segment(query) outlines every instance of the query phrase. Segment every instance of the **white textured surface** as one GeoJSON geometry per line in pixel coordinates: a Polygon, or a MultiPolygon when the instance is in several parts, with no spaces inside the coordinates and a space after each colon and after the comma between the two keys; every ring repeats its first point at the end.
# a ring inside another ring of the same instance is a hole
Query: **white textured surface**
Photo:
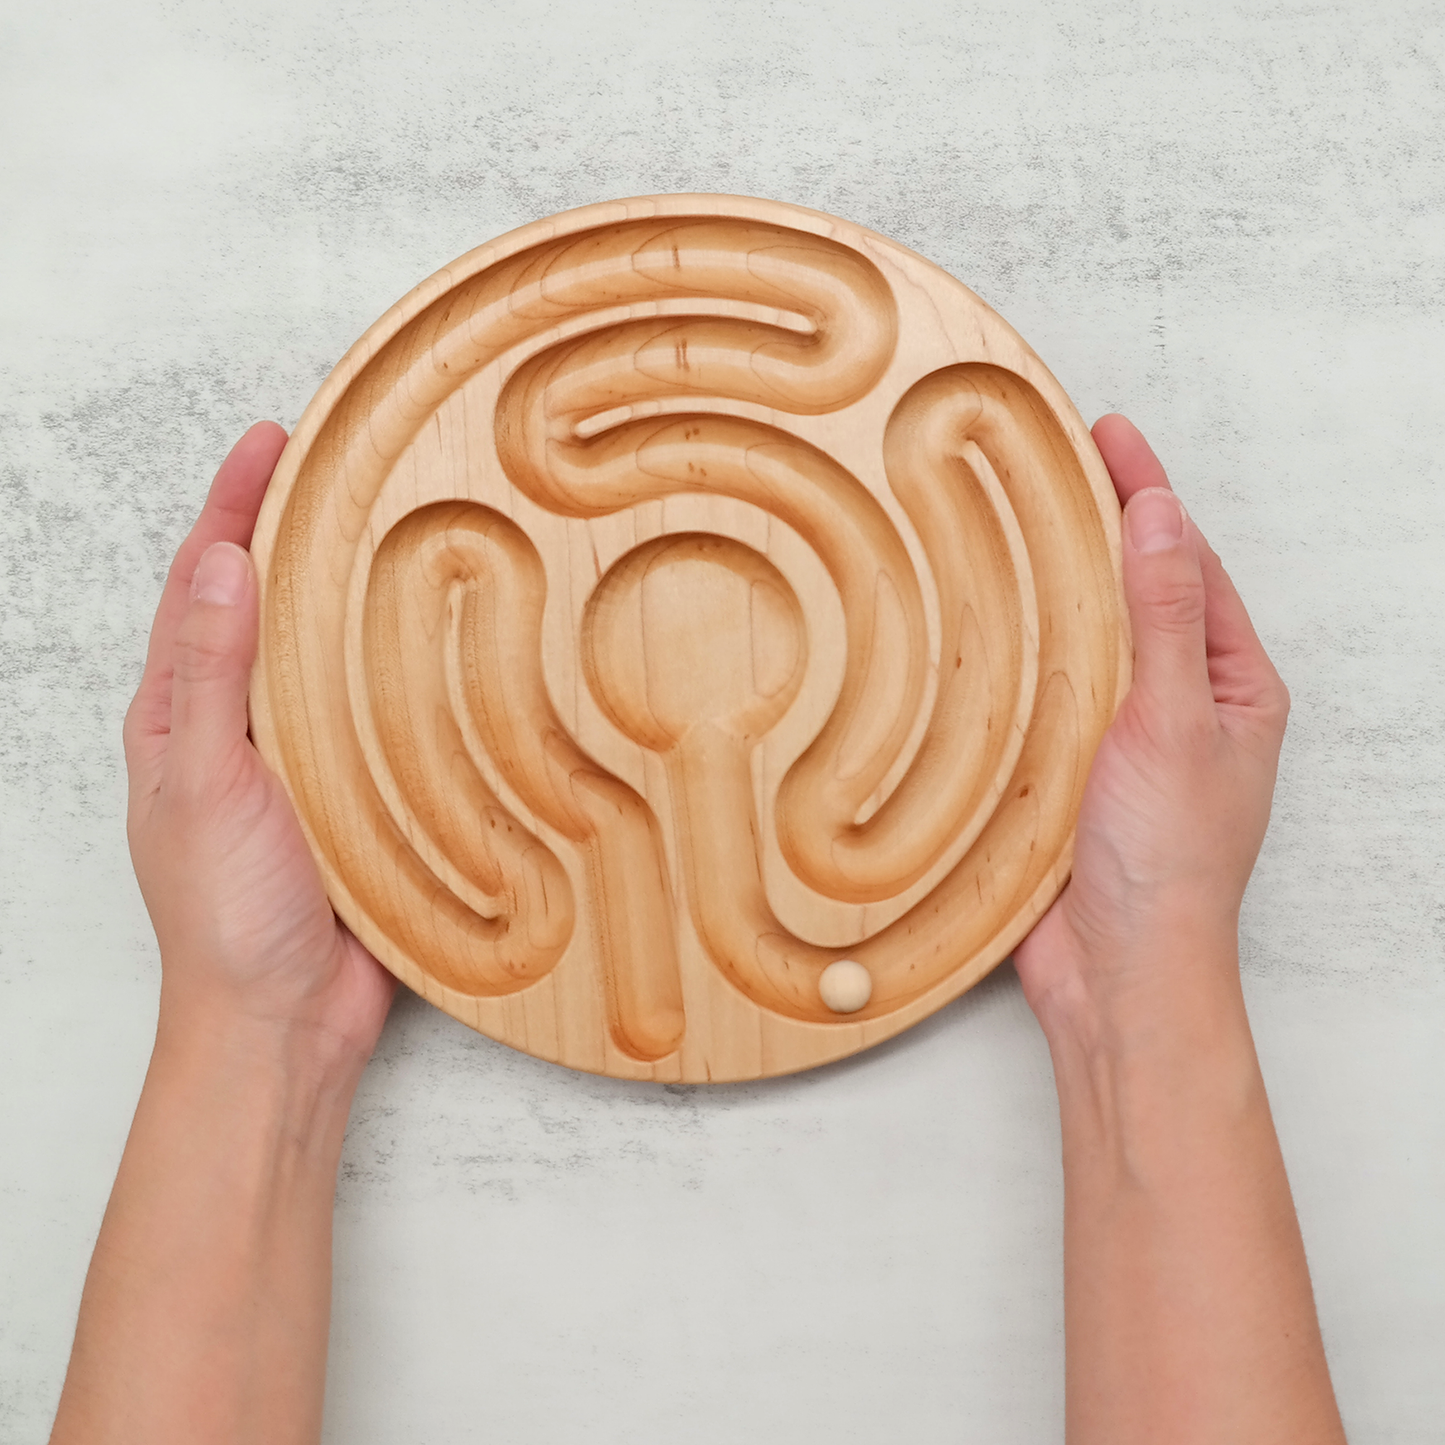
{"type": "MultiPolygon", "coordinates": [[[[1165,5],[1042,3],[535,3],[96,0],[9,8],[0,45],[0,721],[0,1099],[0,1442],[42,1441],[59,1388],[80,1282],[148,1054],[158,963],[124,850],[119,730],[163,570],[227,444],[258,415],[292,422],[333,361],[385,306],[453,255],[518,223],[593,199],[661,190],[735,190],[831,209],[890,234],[950,268],[1018,325],[1090,416],[1117,406],[1141,422],[1239,581],[1297,700],[1274,825],[1246,910],[1246,964],[1252,1012],[1300,1208],[1335,1375],[1353,1445],[1425,1445],[1445,1438],[1445,664],[1445,161],[1445,36],[1435,4],[1165,5]]],[[[716,1090],[635,1088],[568,1074],[497,1047],[409,997],[399,1004],[360,1093],[341,1181],[329,1442],[953,1442],[1012,1445],[1061,1439],[1060,1171],[1048,1057],[1009,969],[910,1035],[857,1060],[791,1081],[716,1090]]]]}

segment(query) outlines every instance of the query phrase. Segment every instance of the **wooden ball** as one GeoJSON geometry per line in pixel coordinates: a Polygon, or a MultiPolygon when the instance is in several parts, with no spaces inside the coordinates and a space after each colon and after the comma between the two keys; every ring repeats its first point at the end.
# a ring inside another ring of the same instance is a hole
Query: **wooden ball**
{"type": "Polygon", "coordinates": [[[631,1079],[699,1082],[757,1078],[821,1065],[892,1036],[958,995],[1009,955],[1069,875],[1074,821],[1092,755],[1129,681],[1115,492],[1087,429],[1055,379],[1019,336],[965,286],[906,248],[844,220],[772,201],[679,194],[593,205],[524,227],[458,259],[390,309],[345,356],[304,413],[275,471],[254,536],[262,625],[250,704],[255,743],[288,788],[336,912],[386,967],[436,1005],[493,1038],[570,1067],[631,1079]]]}
{"type": "Polygon", "coordinates": [[[853,960],[843,959],[831,963],[819,977],[819,994],[824,1004],[832,1011],[839,1014],[853,1014],[864,1008],[870,1000],[873,988],[872,977],[864,966],[853,960]]]}

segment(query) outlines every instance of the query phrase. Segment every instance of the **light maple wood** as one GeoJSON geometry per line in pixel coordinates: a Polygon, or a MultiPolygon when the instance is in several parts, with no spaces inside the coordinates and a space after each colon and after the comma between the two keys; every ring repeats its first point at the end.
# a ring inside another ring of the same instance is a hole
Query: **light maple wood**
{"type": "Polygon", "coordinates": [[[400,979],[473,1028],[547,1060],[623,1078],[692,1081],[745,1079],[804,1069],[880,1042],[954,998],[1010,953],[1067,880],[1076,810],[1092,753],[1129,681],[1115,493],[1086,429],[1056,380],[1013,330],[966,287],[906,248],[840,219],[774,202],[710,194],[601,203],[522,228],[459,259],[405,297],[353,346],[307,409],[278,466],[255,536],[263,622],[251,702],[255,742],[289,789],[338,914],[400,979]]]}

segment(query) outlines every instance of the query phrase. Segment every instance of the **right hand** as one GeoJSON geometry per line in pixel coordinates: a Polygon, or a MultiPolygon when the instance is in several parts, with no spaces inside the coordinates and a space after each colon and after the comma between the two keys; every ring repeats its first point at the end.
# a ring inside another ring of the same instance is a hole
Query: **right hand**
{"type": "Polygon", "coordinates": [[[1287,692],[1256,635],[1242,601],[1221,564],[1170,490],[1164,470],[1141,434],[1122,416],[1110,415],[1097,422],[1093,434],[1124,504],[1123,571],[1135,651],[1133,685],[1095,755],[1080,813],[1071,881],[1014,955],[1027,999],[1045,1027],[1098,1025],[1135,1001],[1156,999],[1159,991],[1213,982],[1180,975],[1200,957],[1235,959],[1239,906],[1266,829],[1289,702],[1287,692]]]}

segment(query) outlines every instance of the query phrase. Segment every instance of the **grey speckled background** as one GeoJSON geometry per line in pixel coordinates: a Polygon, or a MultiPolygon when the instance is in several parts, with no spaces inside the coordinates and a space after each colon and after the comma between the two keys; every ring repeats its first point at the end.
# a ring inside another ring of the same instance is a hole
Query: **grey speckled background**
{"type": "MultiPolygon", "coordinates": [[[[530,3],[56,2],[8,9],[0,42],[0,605],[4,822],[0,882],[0,1441],[42,1441],[59,1387],[83,1271],[148,1053],[158,961],[124,852],[119,730],[163,570],[229,440],[261,414],[290,423],[346,345],[415,281],[483,239],[558,209],[609,196],[685,188],[756,193],[838,212],[893,235],[952,269],[1020,327],[1089,416],[1118,406],[1141,421],[1237,577],[1297,699],[1273,829],[1247,905],[1245,961],[1251,1008],[1306,1234],[1337,1384],[1354,1445],[1445,1441],[1445,485],[1444,33],[1436,4],[816,3],[530,3]]],[[[1009,969],[924,1026],[872,1055],[789,1082],[712,1090],[631,1088],[565,1073],[497,1047],[409,997],[398,1005],[357,1103],[340,1193],[329,1442],[955,1442],[1012,1445],[1061,1439],[1060,1175],[1049,1060],[1009,969]]]]}

